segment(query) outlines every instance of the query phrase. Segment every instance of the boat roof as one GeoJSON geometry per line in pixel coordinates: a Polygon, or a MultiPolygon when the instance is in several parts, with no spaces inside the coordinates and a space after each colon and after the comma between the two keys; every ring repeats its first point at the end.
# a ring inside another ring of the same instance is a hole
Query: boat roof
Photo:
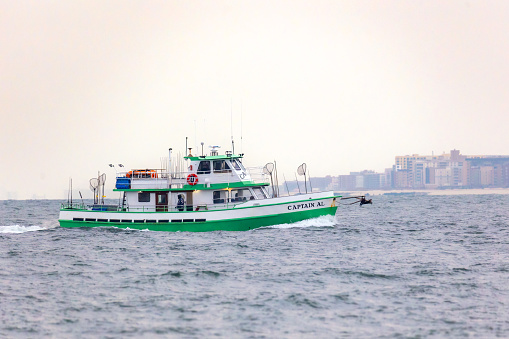
{"type": "Polygon", "coordinates": [[[185,156],[184,159],[188,159],[192,161],[212,160],[235,159],[243,158],[244,154],[222,154],[224,155],[204,156],[185,156]]]}

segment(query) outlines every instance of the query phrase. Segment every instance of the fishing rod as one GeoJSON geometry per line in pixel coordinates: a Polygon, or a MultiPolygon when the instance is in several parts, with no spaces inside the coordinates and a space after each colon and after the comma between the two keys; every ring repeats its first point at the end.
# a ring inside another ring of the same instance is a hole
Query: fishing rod
{"type": "Polygon", "coordinates": [[[288,196],[290,196],[290,192],[288,188],[288,185],[284,174],[283,172],[283,176],[285,183],[285,185],[287,190],[288,196]]]}

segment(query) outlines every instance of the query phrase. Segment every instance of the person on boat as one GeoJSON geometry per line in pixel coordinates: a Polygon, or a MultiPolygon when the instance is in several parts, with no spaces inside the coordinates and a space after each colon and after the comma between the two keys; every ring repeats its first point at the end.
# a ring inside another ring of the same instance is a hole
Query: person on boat
{"type": "Polygon", "coordinates": [[[179,211],[183,211],[184,210],[184,206],[185,202],[182,194],[179,194],[178,197],[177,208],[179,211]]]}

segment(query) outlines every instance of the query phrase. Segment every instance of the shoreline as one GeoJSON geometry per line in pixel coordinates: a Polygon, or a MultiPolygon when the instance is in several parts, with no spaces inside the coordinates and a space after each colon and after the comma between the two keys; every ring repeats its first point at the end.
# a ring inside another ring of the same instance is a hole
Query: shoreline
{"type": "Polygon", "coordinates": [[[365,195],[367,194],[375,196],[376,195],[383,195],[386,193],[424,193],[431,196],[458,195],[481,195],[504,194],[509,194],[509,188],[480,188],[478,189],[455,189],[433,190],[427,190],[419,189],[413,190],[409,189],[405,190],[377,190],[355,191],[342,191],[337,193],[351,196],[360,195],[365,195]]]}

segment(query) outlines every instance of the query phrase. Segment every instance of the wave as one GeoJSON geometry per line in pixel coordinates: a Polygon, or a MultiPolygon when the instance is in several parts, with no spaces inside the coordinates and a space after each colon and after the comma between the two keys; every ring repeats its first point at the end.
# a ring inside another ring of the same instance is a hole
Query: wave
{"type": "Polygon", "coordinates": [[[332,227],[336,224],[335,221],[335,216],[329,215],[325,215],[327,216],[322,216],[317,218],[309,219],[293,223],[287,224],[282,224],[265,227],[267,228],[275,228],[280,229],[295,228],[318,227],[332,227]]]}
{"type": "Polygon", "coordinates": [[[36,231],[45,230],[48,228],[44,228],[39,226],[26,226],[16,225],[13,225],[9,226],[0,226],[0,234],[7,233],[22,233],[36,231]]]}

